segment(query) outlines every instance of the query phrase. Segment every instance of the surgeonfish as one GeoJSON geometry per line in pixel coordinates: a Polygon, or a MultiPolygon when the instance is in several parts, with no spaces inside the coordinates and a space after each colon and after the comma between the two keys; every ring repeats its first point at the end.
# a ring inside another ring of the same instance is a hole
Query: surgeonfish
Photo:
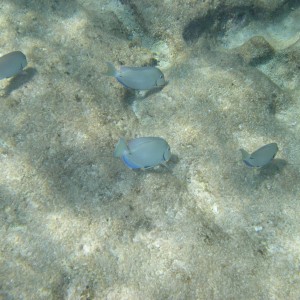
{"type": "Polygon", "coordinates": [[[27,60],[25,55],[20,51],[15,51],[4,55],[4,56],[0,57],[0,80],[11,77],[19,73],[21,70],[27,66],[27,60]]]}
{"type": "Polygon", "coordinates": [[[259,168],[264,166],[271,162],[277,153],[278,149],[278,147],[276,143],[271,143],[266,145],[265,145],[250,154],[246,151],[244,149],[240,149],[240,150],[242,154],[242,159],[245,164],[250,167],[255,167],[259,168]]]}
{"type": "Polygon", "coordinates": [[[165,85],[166,83],[163,73],[158,68],[154,67],[129,67],[121,66],[118,71],[111,62],[107,62],[108,70],[104,75],[111,76],[115,77],[121,84],[127,88],[135,90],[149,90],[161,87],[165,85]]]}
{"type": "Polygon", "coordinates": [[[166,141],[162,138],[158,137],[141,137],[136,139],[130,140],[127,144],[125,138],[120,138],[115,148],[114,152],[114,156],[121,158],[124,163],[128,168],[135,169],[145,169],[152,168],[161,164],[165,165],[165,163],[169,160],[171,156],[170,147],[166,141]]]}

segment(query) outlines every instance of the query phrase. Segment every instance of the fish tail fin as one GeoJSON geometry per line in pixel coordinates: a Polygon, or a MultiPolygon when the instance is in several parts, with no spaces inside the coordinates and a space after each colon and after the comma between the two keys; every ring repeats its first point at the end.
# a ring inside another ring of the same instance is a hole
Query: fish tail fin
{"type": "Polygon", "coordinates": [[[250,155],[247,151],[243,149],[239,149],[241,152],[242,156],[242,160],[244,160],[250,157],[250,155]]]}
{"type": "Polygon", "coordinates": [[[116,68],[114,66],[111,62],[106,62],[107,67],[107,71],[103,73],[103,74],[107,76],[111,76],[115,77],[117,72],[116,68]]]}
{"type": "Polygon", "coordinates": [[[120,138],[116,146],[115,147],[114,153],[114,157],[121,157],[125,149],[128,150],[127,143],[126,145],[126,140],[124,138],[120,138]]]}

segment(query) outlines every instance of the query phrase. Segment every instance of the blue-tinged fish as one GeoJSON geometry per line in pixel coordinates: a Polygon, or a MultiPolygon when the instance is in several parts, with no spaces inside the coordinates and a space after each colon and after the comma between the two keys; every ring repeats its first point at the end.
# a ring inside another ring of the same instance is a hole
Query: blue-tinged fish
{"type": "Polygon", "coordinates": [[[114,156],[121,158],[124,163],[128,168],[135,169],[145,169],[152,168],[161,164],[165,165],[171,156],[170,147],[166,141],[162,138],[158,137],[142,137],[131,140],[127,143],[124,138],[120,138],[120,139],[115,148],[114,152],[114,156]]]}
{"type": "Polygon", "coordinates": [[[6,78],[8,78],[14,76],[20,72],[21,70],[27,66],[27,60],[25,55],[20,51],[15,51],[7,54],[1,57],[0,58],[0,80],[6,78]]]}
{"type": "Polygon", "coordinates": [[[250,167],[257,167],[257,168],[265,166],[273,160],[278,151],[278,145],[275,143],[272,143],[265,145],[250,154],[246,151],[244,149],[240,149],[240,150],[242,154],[242,159],[245,164],[250,167]]]}
{"type": "Polygon", "coordinates": [[[154,67],[129,67],[121,66],[118,71],[111,62],[107,62],[108,70],[104,75],[111,76],[115,77],[121,84],[127,88],[135,90],[149,90],[161,87],[165,85],[166,83],[163,73],[158,68],[154,67]]]}

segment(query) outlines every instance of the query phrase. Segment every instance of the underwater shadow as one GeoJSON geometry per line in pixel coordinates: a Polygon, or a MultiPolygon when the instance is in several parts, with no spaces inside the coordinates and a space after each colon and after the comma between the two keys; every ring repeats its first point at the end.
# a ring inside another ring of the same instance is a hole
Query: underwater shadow
{"type": "Polygon", "coordinates": [[[10,78],[9,84],[5,87],[4,91],[4,95],[7,96],[9,96],[13,91],[18,89],[23,86],[30,81],[31,81],[37,72],[36,68],[32,68],[30,67],[23,71],[21,72],[11,79],[10,78]]]}
{"type": "Polygon", "coordinates": [[[265,15],[262,9],[258,12],[255,11],[252,6],[246,6],[244,5],[231,8],[226,7],[226,5],[222,4],[217,8],[213,10],[208,11],[206,15],[197,17],[190,21],[184,28],[182,34],[183,39],[187,44],[191,44],[195,42],[203,35],[214,37],[224,34],[226,26],[224,25],[230,20],[234,20],[235,23],[243,25],[248,22],[249,19],[256,19],[258,14],[265,15]]]}
{"type": "Polygon", "coordinates": [[[254,176],[256,179],[256,187],[257,187],[263,184],[265,180],[272,178],[273,178],[277,175],[282,174],[283,171],[287,164],[287,161],[283,159],[274,159],[273,161],[266,165],[256,170],[255,169],[256,173],[254,176]]]}
{"type": "Polygon", "coordinates": [[[125,108],[131,107],[135,100],[136,101],[142,101],[153,95],[157,94],[157,93],[161,92],[168,83],[168,81],[164,86],[145,91],[137,91],[129,89],[126,89],[123,95],[122,102],[123,103],[124,103],[125,108]]]}
{"type": "Polygon", "coordinates": [[[52,13],[61,16],[59,17],[67,18],[71,16],[75,13],[78,8],[78,4],[77,1],[59,1],[55,0],[43,1],[23,1],[25,2],[14,0],[13,0],[8,1],[14,3],[12,4],[18,7],[17,11],[22,9],[26,10],[26,14],[29,10],[36,12],[40,14],[49,15],[47,14],[52,13]]]}
{"type": "Polygon", "coordinates": [[[221,4],[217,7],[209,11],[204,16],[200,15],[191,20],[184,28],[182,34],[183,39],[187,44],[191,44],[197,41],[202,36],[208,36],[214,38],[225,35],[228,28],[235,26],[241,28],[247,26],[250,22],[259,20],[264,21],[266,18],[273,19],[280,17],[284,17],[288,10],[295,9],[300,5],[298,0],[286,0],[274,11],[268,11],[262,6],[254,6],[253,4],[245,5],[238,5],[234,7],[230,7],[225,4],[221,4]]]}

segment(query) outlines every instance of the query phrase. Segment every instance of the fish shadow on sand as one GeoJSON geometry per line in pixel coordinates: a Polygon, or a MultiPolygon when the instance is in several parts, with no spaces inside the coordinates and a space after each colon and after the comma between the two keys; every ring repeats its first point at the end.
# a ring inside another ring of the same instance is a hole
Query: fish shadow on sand
{"type": "Polygon", "coordinates": [[[18,74],[11,79],[10,79],[8,84],[4,89],[4,96],[8,96],[15,90],[23,86],[27,83],[34,77],[37,72],[35,68],[29,68],[31,67],[27,68],[26,69],[26,70],[18,74]]]}
{"type": "Polygon", "coordinates": [[[165,163],[167,164],[161,164],[154,167],[143,169],[132,169],[133,172],[139,173],[143,174],[143,172],[161,174],[172,174],[172,171],[175,167],[179,160],[178,156],[176,154],[172,154],[171,157],[168,162],[165,163]]]}
{"type": "Polygon", "coordinates": [[[261,168],[260,169],[259,176],[263,176],[262,177],[266,176],[270,176],[272,177],[279,173],[281,173],[283,170],[288,164],[288,163],[286,160],[282,159],[274,159],[271,163],[261,168]]]}
{"type": "Polygon", "coordinates": [[[125,105],[126,106],[131,106],[135,100],[144,100],[152,95],[153,95],[160,92],[168,83],[167,81],[166,84],[163,86],[159,87],[149,90],[143,91],[139,91],[130,89],[126,89],[126,90],[123,96],[123,102],[125,105]]]}

